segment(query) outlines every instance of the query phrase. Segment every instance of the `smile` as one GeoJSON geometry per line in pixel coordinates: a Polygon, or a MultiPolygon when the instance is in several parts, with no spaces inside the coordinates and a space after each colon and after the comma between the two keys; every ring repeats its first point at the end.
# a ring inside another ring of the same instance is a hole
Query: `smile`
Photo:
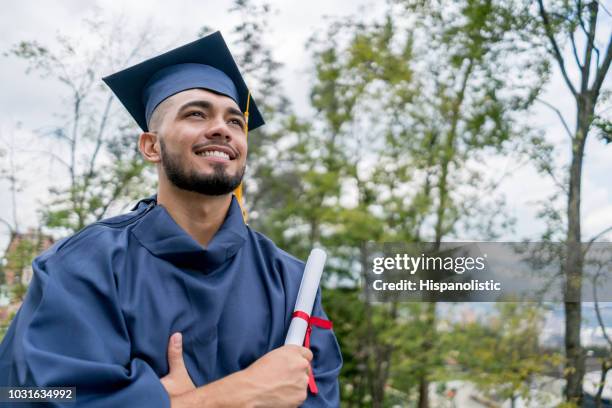
{"type": "Polygon", "coordinates": [[[230,155],[224,152],[213,150],[206,150],[208,151],[203,151],[196,153],[199,156],[215,158],[220,158],[226,160],[230,160],[230,155]]]}
{"type": "Polygon", "coordinates": [[[204,157],[208,160],[220,162],[224,162],[233,160],[238,158],[238,154],[233,148],[228,145],[212,144],[199,144],[195,146],[193,150],[196,155],[204,157]]]}

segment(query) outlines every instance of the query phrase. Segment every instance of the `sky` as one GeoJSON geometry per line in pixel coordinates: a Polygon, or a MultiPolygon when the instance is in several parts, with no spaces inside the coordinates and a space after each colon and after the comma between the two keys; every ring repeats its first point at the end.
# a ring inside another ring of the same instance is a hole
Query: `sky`
{"type": "MultiPolygon", "coordinates": [[[[123,16],[130,27],[153,26],[157,42],[151,46],[156,51],[164,51],[195,39],[196,34],[203,25],[229,33],[236,17],[227,13],[231,1],[218,1],[211,5],[200,1],[192,0],[170,2],[159,0],[121,2],[105,0],[87,2],[74,0],[53,1],[53,7],[41,7],[42,2],[26,1],[14,2],[0,14],[0,65],[2,74],[0,100],[0,139],[11,142],[19,152],[16,161],[26,185],[18,198],[18,219],[22,229],[36,224],[36,208],[49,197],[47,191],[50,182],[59,176],[57,167],[44,160],[32,160],[26,151],[35,149],[37,137],[32,132],[50,126],[55,122],[60,88],[56,83],[25,73],[26,66],[23,61],[3,54],[20,40],[33,40],[49,45],[58,33],[73,35],[79,32],[82,19],[92,15],[123,16]]],[[[308,102],[309,79],[304,75],[313,64],[310,54],[305,51],[305,43],[313,33],[326,30],[328,23],[326,16],[340,17],[365,13],[373,19],[384,12],[384,1],[312,0],[308,2],[290,2],[277,0],[270,2],[275,10],[265,35],[276,59],[284,64],[281,72],[283,85],[290,97],[296,112],[311,115],[308,102]]],[[[529,165],[517,166],[514,157],[490,157],[487,167],[491,176],[511,169],[501,188],[501,192],[506,196],[510,215],[518,219],[515,231],[504,235],[501,239],[509,240],[525,238],[536,239],[545,226],[537,218],[538,202],[547,199],[555,188],[550,179],[538,173],[529,165]]],[[[612,225],[612,184],[609,176],[612,172],[612,145],[606,146],[591,137],[587,147],[583,179],[583,237],[587,238],[612,225]]],[[[528,121],[544,130],[548,138],[556,143],[560,160],[567,160],[569,149],[568,140],[555,114],[544,106],[538,106],[528,121]]],[[[542,98],[554,104],[568,117],[573,117],[573,101],[557,72],[542,98]]],[[[0,180],[0,218],[12,220],[13,209],[9,198],[7,182],[0,180]]],[[[7,232],[0,224],[0,253],[6,244],[7,232]]],[[[6,158],[1,158],[0,168],[7,165],[6,158]]]]}

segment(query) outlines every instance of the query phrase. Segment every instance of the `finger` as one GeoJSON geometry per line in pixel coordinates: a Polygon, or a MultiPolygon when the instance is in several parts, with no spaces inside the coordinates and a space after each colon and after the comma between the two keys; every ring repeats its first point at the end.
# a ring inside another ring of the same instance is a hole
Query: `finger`
{"type": "Polygon", "coordinates": [[[311,350],[305,347],[296,345],[284,345],[286,346],[282,346],[287,350],[291,350],[291,353],[296,353],[300,354],[303,358],[307,359],[309,362],[313,360],[313,355],[311,350]]]}
{"type": "Polygon", "coordinates": [[[310,362],[311,362],[313,358],[313,354],[311,350],[307,348],[303,347],[301,347],[300,350],[301,355],[310,362]]]}
{"type": "Polygon", "coordinates": [[[170,374],[177,372],[187,371],[186,370],[183,357],[182,336],[180,332],[177,332],[172,335],[169,340],[168,349],[168,361],[170,374]]]}

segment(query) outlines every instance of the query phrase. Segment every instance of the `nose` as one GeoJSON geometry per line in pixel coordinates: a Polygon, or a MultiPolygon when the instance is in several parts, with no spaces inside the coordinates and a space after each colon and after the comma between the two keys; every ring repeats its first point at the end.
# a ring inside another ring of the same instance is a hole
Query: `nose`
{"type": "Polygon", "coordinates": [[[227,142],[232,140],[231,132],[228,125],[225,120],[222,116],[219,116],[214,119],[215,120],[210,122],[210,126],[207,130],[205,135],[207,139],[222,139],[227,142]]]}

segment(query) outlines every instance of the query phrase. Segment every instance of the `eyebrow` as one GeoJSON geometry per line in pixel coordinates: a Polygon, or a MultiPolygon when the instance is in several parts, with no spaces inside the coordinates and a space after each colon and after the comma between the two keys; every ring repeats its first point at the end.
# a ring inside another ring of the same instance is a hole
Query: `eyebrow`
{"type": "MultiPolygon", "coordinates": [[[[181,106],[178,112],[180,114],[186,110],[190,108],[197,107],[203,109],[209,110],[213,108],[213,104],[211,102],[204,100],[196,100],[188,102],[181,106]]],[[[233,107],[228,107],[225,112],[242,117],[243,117],[243,113],[240,110],[233,107]]]]}

